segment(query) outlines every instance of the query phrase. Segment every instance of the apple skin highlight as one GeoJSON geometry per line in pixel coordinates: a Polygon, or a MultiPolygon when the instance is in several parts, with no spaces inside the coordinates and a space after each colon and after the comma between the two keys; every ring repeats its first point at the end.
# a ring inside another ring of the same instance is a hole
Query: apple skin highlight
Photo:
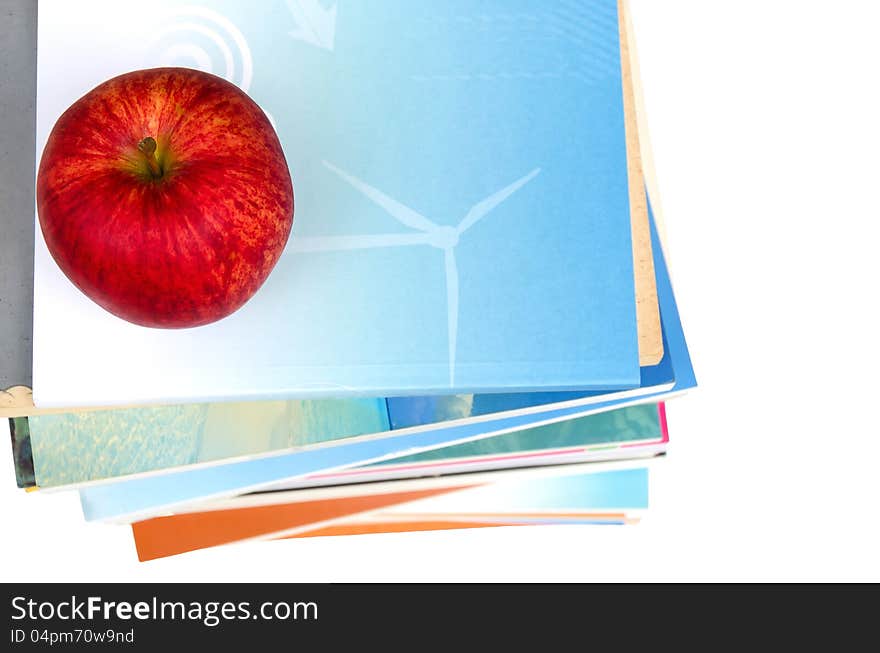
{"type": "Polygon", "coordinates": [[[160,68],[126,73],[97,86],[63,113],[50,134],[39,165],[36,192],[39,221],[49,251],[66,276],[93,301],[120,318],[139,325],[158,328],[186,328],[209,324],[228,316],[247,302],[266,280],[281,255],[291,231],[294,208],[293,186],[285,157],[275,131],[258,105],[236,86],[214,75],[186,68],[160,68]]]}

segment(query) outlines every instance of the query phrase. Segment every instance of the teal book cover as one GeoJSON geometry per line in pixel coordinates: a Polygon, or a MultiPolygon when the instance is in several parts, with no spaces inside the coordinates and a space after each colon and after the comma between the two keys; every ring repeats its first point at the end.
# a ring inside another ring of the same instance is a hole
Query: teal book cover
{"type": "Polygon", "coordinates": [[[11,420],[14,449],[27,449],[16,458],[20,478],[33,479],[31,485],[47,488],[88,482],[283,451],[331,441],[387,431],[390,427],[385,399],[328,399],[249,402],[229,402],[45,414],[11,420]]]}
{"type": "MultiPolygon", "coordinates": [[[[385,431],[390,427],[384,400],[293,400],[289,401],[208,404],[108,411],[50,414],[12,420],[13,442],[28,450],[15,458],[21,485],[48,488],[170,470],[181,467],[285,451],[339,439],[342,432],[348,438],[385,431]]],[[[526,428],[485,439],[391,460],[395,463],[422,462],[533,450],[544,450],[659,438],[661,430],[656,406],[648,403],[532,428],[526,428]]]]}
{"type": "MultiPolygon", "coordinates": [[[[38,408],[252,400],[369,397],[485,392],[604,390],[640,385],[618,24],[616,0],[547,3],[530,0],[415,2],[399,0],[303,0],[178,2],[154,0],[147,11],[137,4],[95,0],[74,3],[46,0],[39,7],[37,117],[38,161],[57,121],[69,106],[107,80],[128,72],[158,67],[184,67],[213,73],[246,92],[260,108],[261,138],[273,129],[289,170],[294,196],[292,230],[266,281],[234,312],[206,325],[172,329],[141,325],[110,311],[58,264],[57,244],[37,228],[34,309],[34,399],[38,408]]],[[[211,109],[174,105],[178,131],[211,130],[211,109]]],[[[86,247],[87,233],[109,238],[127,216],[108,207],[109,229],[78,232],[77,247],[86,247]]],[[[149,256],[196,246],[166,230],[149,256]]],[[[172,129],[151,146],[172,150],[181,136],[172,129]]],[[[82,121],[96,143],[105,126],[82,121]]],[[[140,98],[125,96],[121,101],[138,116],[140,98]]],[[[123,272],[113,269],[83,271],[97,279],[123,272]]],[[[129,131],[150,131],[147,120],[129,131]]]]}

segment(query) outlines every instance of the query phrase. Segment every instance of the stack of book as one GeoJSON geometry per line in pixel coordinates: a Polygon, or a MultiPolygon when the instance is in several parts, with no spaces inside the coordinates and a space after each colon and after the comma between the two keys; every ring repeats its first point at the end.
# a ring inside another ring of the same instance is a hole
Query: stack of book
{"type": "MultiPolygon", "coordinates": [[[[290,0],[254,5],[226,0],[190,3],[155,0],[148,15],[123,3],[42,1],[39,6],[36,124],[37,223],[33,273],[33,329],[4,321],[4,340],[18,343],[29,366],[2,370],[0,416],[9,417],[18,483],[29,491],[78,490],[86,519],[130,524],[141,560],[243,540],[537,524],[627,524],[648,508],[648,470],[668,445],[664,401],[696,386],[666,260],[632,32],[625,2],[498,0],[423,3],[290,0]],[[292,183],[293,228],[257,262],[271,269],[232,310],[204,308],[180,289],[240,285],[238,261],[252,259],[249,225],[235,238],[216,216],[226,210],[257,224],[269,198],[287,197],[269,158],[261,165],[247,159],[253,142],[280,143],[292,183]],[[102,84],[127,73],[164,67],[168,89],[191,69],[208,71],[245,92],[260,108],[257,136],[222,113],[237,94],[200,108],[199,99],[171,89],[164,109],[177,125],[166,134],[148,119],[148,82],[102,84]],[[205,174],[181,142],[201,128],[203,138],[237,143],[235,153],[218,161],[233,172],[205,174]],[[119,133],[115,119],[143,137],[111,165],[100,159],[119,133]],[[139,201],[137,248],[121,237],[139,201]]],[[[29,285],[28,266],[11,265],[29,285]]]]}

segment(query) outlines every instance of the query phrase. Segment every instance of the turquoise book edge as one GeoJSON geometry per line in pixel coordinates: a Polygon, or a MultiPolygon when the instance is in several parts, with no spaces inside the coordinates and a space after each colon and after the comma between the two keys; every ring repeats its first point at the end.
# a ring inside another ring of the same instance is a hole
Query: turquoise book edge
{"type": "Polygon", "coordinates": [[[390,508],[382,509],[381,513],[424,513],[465,515],[482,512],[511,513],[530,511],[560,511],[567,508],[590,509],[647,509],[649,505],[649,472],[647,468],[640,467],[632,469],[571,473],[562,467],[557,473],[521,480],[492,482],[476,487],[418,500],[390,508]]]}

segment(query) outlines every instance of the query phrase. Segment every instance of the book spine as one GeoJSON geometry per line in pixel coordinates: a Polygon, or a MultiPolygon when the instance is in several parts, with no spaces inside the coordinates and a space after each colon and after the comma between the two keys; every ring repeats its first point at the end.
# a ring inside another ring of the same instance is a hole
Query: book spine
{"type": "MultiPolygon", "coordinates": [[[[19,385],[32,385],[33,286],[35,205],[34,198],[35,161],[32,157],[4,156],[0,160],[0,193],[3,199],[0,205],[0,390],[19,385]]],[[[30,3],[4,17],[4,36],[2,86],[16,91],[3,93],[3,126],[4,152],[35,152],[35,121],[36,61],[33,55],[36,47],[36,3],[30,3]],[[6,19],[11,22],[7,29],[6,19]]],[[[0,392],[0,411],[4,397],[0,392]]]]}

